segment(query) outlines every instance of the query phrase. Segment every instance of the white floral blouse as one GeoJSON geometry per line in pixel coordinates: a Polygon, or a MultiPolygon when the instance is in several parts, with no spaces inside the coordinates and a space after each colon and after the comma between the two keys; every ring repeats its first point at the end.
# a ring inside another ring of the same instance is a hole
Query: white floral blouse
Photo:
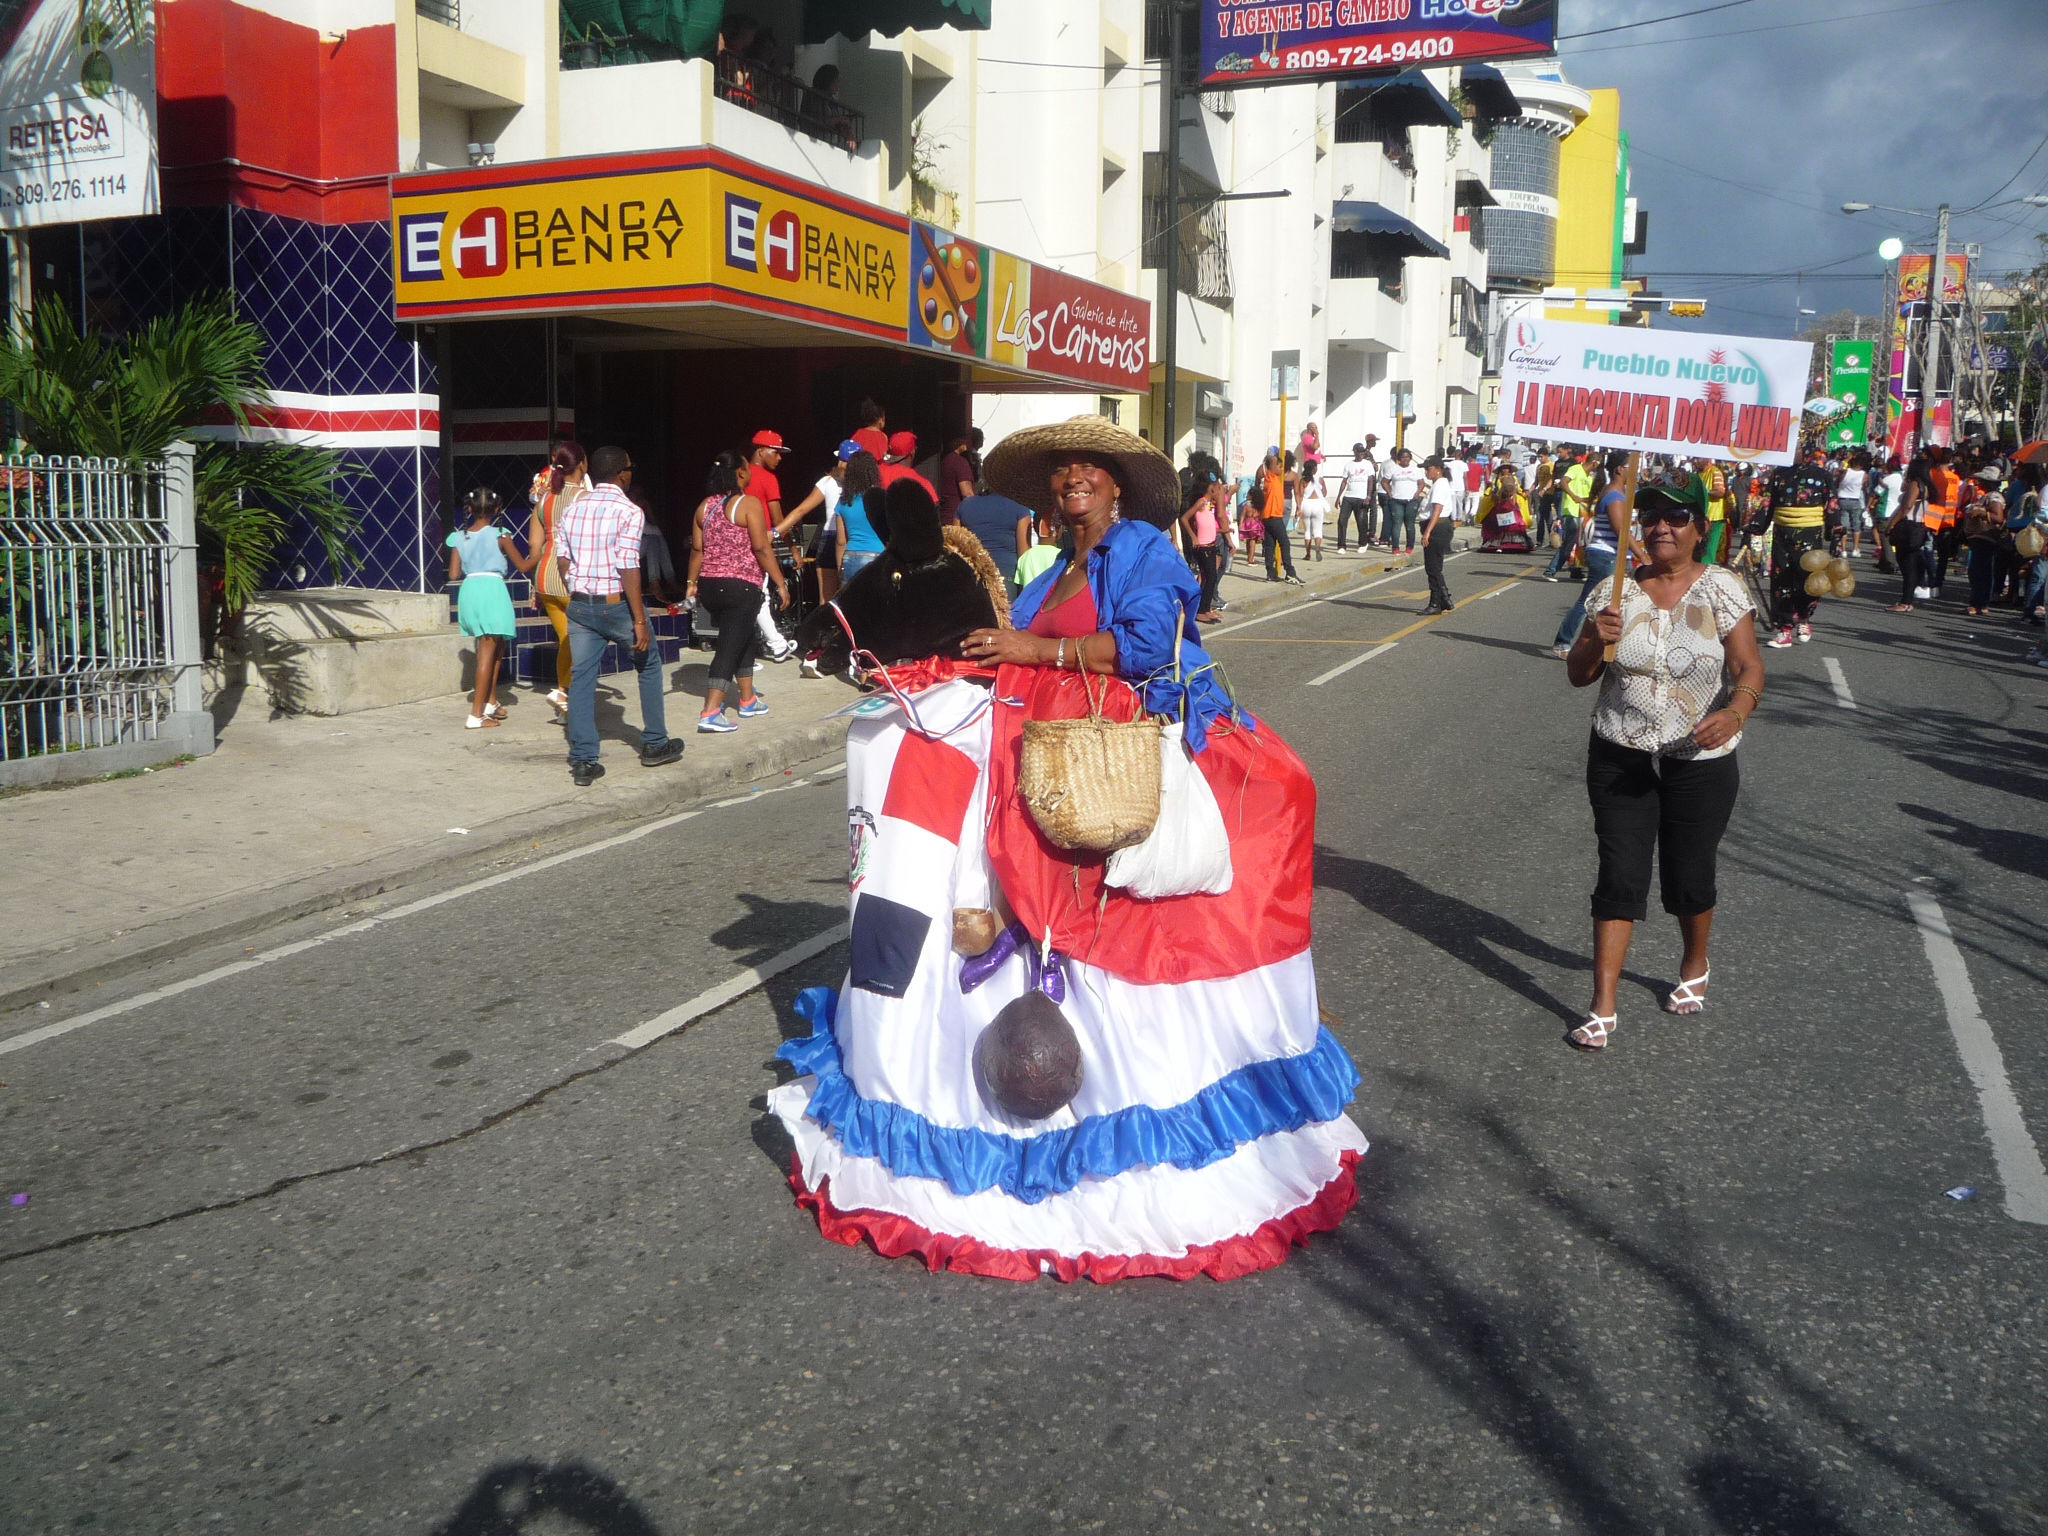
{"type": "Polygon", "coordinates": [[[1740,742],[1740,733],[1716,749],[1700,749],[1691,733],[1704,717],[1728,703],[1731,689],[1723,641],[1737,623],[1748,621],[1754,606],[1744,582],[1725,567],[1707,567],[1669,612],[1660,609],[1632,577],[1625,580],[1621,605],[1622,630],[1614,662],[1605,669],[1594,715],[1594,732],[1606,741],[1662,757],[1707,760],[1731,754],[1740,742]]]}

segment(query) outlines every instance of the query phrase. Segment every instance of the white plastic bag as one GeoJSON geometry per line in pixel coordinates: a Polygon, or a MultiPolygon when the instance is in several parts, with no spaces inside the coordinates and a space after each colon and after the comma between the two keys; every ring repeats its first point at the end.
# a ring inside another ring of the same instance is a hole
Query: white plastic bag
{"type": "Polygon", "coordinates": [[[1223,894],[1230,890],[1233,878],[1230,846],[1221,811],[1208,782],[1185,748],[1181,722],[1166,724],[1161,733],[1162,771],[1160,814],[1152,831],[1143,842],[1112,852],[1106,866],[1105,883],[1140,898],[1153,899],[1194,894],[1223,894]]]}

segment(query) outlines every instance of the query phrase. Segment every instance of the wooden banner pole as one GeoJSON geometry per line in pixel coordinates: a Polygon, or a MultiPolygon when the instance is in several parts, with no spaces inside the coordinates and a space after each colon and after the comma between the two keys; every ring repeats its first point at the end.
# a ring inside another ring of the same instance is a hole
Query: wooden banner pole
{"type": "MultiPolygon", "coordinates": [[[[1632,549],[1630,529],[1641,460],[1640,452],[1630,452],[1620,480],[1622,495],[1611,516],[1615,529],[1616,559],[1607,605],[1619,612],[1632,549]]],[[[1610,643],[1604,649],[1604,660],[1608,663],[1615,662],[1616,646],[1610,643]]]]}

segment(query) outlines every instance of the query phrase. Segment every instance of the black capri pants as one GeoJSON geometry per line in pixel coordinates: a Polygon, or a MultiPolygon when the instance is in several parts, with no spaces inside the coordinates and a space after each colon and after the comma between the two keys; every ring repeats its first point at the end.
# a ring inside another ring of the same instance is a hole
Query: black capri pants
{"type": "Polygon", "coordinates": [[[756,615],[763,600],[763,589],[755,583],[731,578],[706,578],[699,580],[699,608],[717,621],[717,640],[706,686],[730,693],[736,680],[754,676],[757,641],[756,615]]]}
{"type": "Polygon", "coordinates": [[[1707,760],[1658,758],[1647,752],[1619,746],[1595,734],[1589,744],[1586,780],[1599,848],[1599,876],[1591,901],[1593,919],[1641,922],[1647,915],[1653,852],[1659,867],[1662,903],[1668,914],[1683,917],[1710,911],[1716,906],[1716,854],[1737,798],[1740,777],[1735,753],[1707,760]]]}

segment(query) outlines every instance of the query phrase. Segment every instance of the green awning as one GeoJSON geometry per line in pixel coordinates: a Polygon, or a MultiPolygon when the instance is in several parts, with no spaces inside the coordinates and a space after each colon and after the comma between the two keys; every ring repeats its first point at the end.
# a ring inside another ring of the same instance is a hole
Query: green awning
{"type": "Polygon", "coordinates": [[[715,52],[726,0],[559,0],[564,36],[593,42],[616,41],[626,38],[675,50],[679,55],[709,57],[715,52]]]}
{"type": "Polygon", "coordinates": [[[934,29],[948,27],[985,31],[990,25],[993,0],[804,0],[802,30],[805,44],[821,43],[838,34],[854,39],[871,32],[892,36],[908,29],[934,29]]]}

